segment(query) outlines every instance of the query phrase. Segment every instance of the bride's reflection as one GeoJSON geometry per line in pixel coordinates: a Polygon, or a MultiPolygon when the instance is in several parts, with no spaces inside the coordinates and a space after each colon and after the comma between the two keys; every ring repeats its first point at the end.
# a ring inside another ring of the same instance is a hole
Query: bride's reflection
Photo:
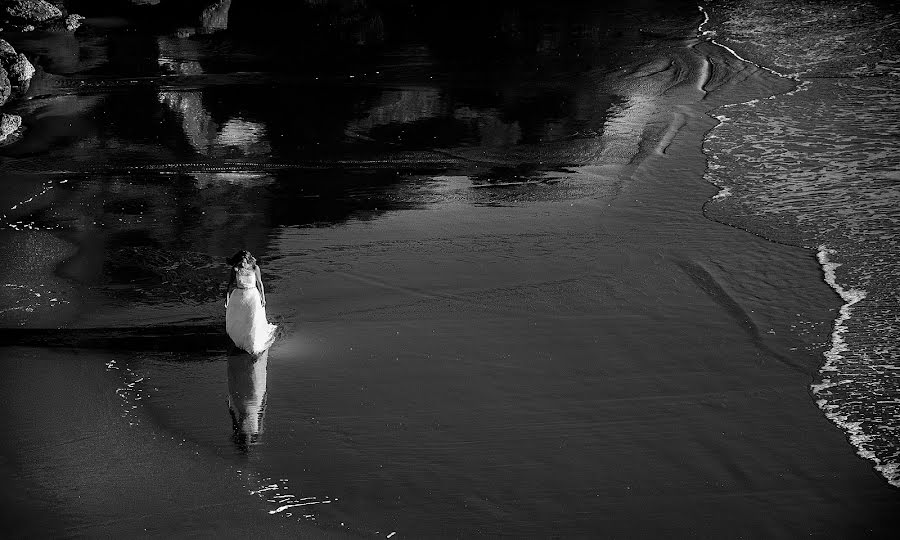
{"type": "Polygon", "coordinates": [[[235,348],[227,358],[228,400],[228,405],[233,425],[233,439],[238,448],[243,451],[247,451],[252,444],[256,442],[261,431],[266,402],[266,385],[268,354],[268,350],[255,356],[235,348]]]}

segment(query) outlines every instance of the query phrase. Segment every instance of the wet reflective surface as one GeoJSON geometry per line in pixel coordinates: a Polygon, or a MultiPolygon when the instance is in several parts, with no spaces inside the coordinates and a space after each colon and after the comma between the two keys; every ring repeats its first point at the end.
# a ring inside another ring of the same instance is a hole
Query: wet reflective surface
{"type": "Polygon", "coordinates": [[[700,210],[717,189],[704,179],[712,146],[704,139],[718,107],[789,92],[795,83],[739,59],[698,32],[704,15],[691,4],[602,7],[578,4],[531,9],[512,2],[438,6],[379,3],[302,3],[277,18],[233,0],[227,16],[139,8],[88,19],[78,34],[16,34],[16,43],[41,69],[25,100],[13,105],[27,127],[17,143],[0,148],[4,186],[0,240],[12,255],[4,267],[0,337],[10,354],[6,399],[13,489],[50,494],[42,506],[10,494],[16,508],[46,509],[62,532],[123,536],[191,531],[274,536],[735,536],[790,536],[886,530],[896,524],[896,495],[822,415],[806,390],[829,347],[838,301],[811,253],[711,221],[700,210]],[[225,258],[243,247],[259,258],[267,289],[267,312],[285,333],[261,359],[232,353],[224,329],[225,258]],[[137,512],[143,496],[131,467],[153,463],[150,492],[164,485],[178,496],[157,497],[148,518],[137,512]],[[89,456],[105,452],[107,477],[122,488],[99,490],[89,456]],[[32,364],[49,382],[45,389],[29,377],[32,364]],[[115,438],[83,425],[94,416],[115,438]],[[55,390],[67,381],[89,398],[55,390]],[[67,460],[41,448],[72,448],[67,460]],[[88,442],[71,444],[80,429],[88,442]]]}
{"type": "Polygon", "coordinates": [[[232,419],[234,434],[234,442],[239,449],[246,451],[257,441],[262,431],[262,426],[265,412],[266,390],[266,381],[268,361],[268,349],[259,355],[252,355],[236,350],[230,354],[227,361],[228,395],[228,408],[232,419]]]}

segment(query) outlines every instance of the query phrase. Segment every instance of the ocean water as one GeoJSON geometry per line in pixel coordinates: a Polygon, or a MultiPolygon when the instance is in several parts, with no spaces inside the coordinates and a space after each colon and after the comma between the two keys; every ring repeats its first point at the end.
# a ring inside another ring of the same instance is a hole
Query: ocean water
{"type": "MultiPolygon", "coordinates": [[[[860,77],[857,61],[838,79],[803,79],[810,46],[797,47],[790,29],[769,20],[776,6],[647,2],[636,6],[519,7],[512,2],[402,8],[356,1],[347,11],[318,13],[301,31],[277,25],[260,33],[246,5],[236,2],[230,31],[178,39],[171,24],[97,15],[77,34],[11,36],[41,69],[25,100],[13,105],[27,125],[19,140],[0,149],[5,192],[0,238],[14,255],[3,269],[0,319],[15,378],[5,389],[16,464],[66,531],[113,532],[246,530],[277,536],[762,536],[882,532],[895,523],[896,493],[850,452],[815,400],[891,475],[891,416],[890,341],[867,353],[885,360],[850,368],[865,303],[892,293],[883,276],[856,283],[861,237],[881,243],[880,261],[890,261],[891,216],[889,172],[895,122],[859,121],[890,113],[891,56],[866,48],[873,77],[860,77]],[[255,360],[229,350],[223,319],[224,258],[243,247],[260,258],[271,317],[284,333],[265,358],[255,360]],[[153,512],[141,514],[141,481],[153,486],[153,512]],[[31,364],[54,374],[46,390],[28,376],[31,364]],[[143,479],[130,468],[150,463],[154,474],[143,479]],[[104,475],[90,467],[104,447],[104,475]],[[824,363],[813,397],[805,390],[824,363]],[[116,429],[83,428],[97,418],[116,429]],[[124,516],[110,492],[129,502],[124,516]],[[106,492],[106,478],[127,487],[106,492]],[[28,423],[32,407],[45,424],[28,423]],[[85,392],[65,393],[66,381],[85,392]]],[[[860,20],[859,31],[890,33],[882,7],[860,5],[856,12],[827,11],[831,25],[860,20]]],[[[820,28],[826,4],[791,3],[789,9],[807,9],[809,28],[820,28]]],[[[889,332],[891,299],[883,297],[883,332],[889,332]]]]}
{"type": "Polygon", "coordinates": [[[709,180],[724,190],[706,209],[711,216],[772,239],[816,249],[826,280],[846,302],[836,321],[827,358],[812,389],[820,408],[845,431],[860,455],[870,460],[891,484],[900,486],[900,355],[898,348],[898,260],[900,236],[900,63],[900,16],[894,4],[873,2],[749,2],[737,3],[721,2],[709,6],[716,19],[708,26],[716,35],[715,39],[796,82],[795,88],[789,92],[726,107],[714,112],[722,123],[709,135],[705,147],[710,164],[709,180]]]}

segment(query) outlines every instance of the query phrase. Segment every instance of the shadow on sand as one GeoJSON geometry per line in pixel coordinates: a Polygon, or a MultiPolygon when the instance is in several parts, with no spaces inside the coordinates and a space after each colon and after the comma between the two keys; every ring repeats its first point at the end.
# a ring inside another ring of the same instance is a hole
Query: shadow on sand
{"type": "MultiPolygon", "coordinates": [[[[123,328],[119,327],[95,328],[30,329],[14,328],[0,329],[0,342],[7,346],[22,346],[97,349],[115,351],[135,351],[209,353],[227,353],[233,346],[221,324],[209,325],[166,325],[123,328]]],[[[172,359],[197,358],[188,356],[176,355],[172,359]]]]}

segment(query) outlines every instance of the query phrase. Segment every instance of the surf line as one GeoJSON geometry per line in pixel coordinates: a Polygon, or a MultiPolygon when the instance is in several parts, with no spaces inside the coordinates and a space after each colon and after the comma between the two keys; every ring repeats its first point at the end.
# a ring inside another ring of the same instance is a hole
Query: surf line
{"type": "MultiPolygon", "coordinates": [[[[696,30],[701,37],[705,36],[710,43],[727,51],[738,60],[773,74],[780,78],[789,79],[797,85],[794,89],[783,94],[774,94],[764,99],[772,100],[782,95],[789,96],[801,91],[806,90],[810,82],[801,80],[800,74],[783,74],[777,71],[744,58],[733,49],[719,42],[714,39],[715,32],[703,28],[711,21],[708,12],[702,5],[697,5],[698,9],[703,15],[704,19],[696,30]]],[[[722,186],[713,181],[712,176],[709,172],[714,169],[711,158],[707,155],[707,172],[703,176],[708,182],[720,190],[711,200],[720,201],[734,195],[731,186],[722,186]]],[[[708,140],[715,136],[712,132],[731,119],[723,114],[712,115],[719,122],[707,134],[704,140],[708,140]]],[[[719,109],[727,109],[731,107],[742,105],[754,107],[761,101],[758,97],[748,101],[722,105],[719,109]]]]}
{"type": "Polygon", "coordinates": [[[849,421],[847,417],[841,414],[839,404],[832,404],[824,397],[819,397],[823,391],[839,386],[847,381],[841,380],[834,381],[828,374],[838,372],[837,363],[849,348],[842,336],[848,329],[845,323],[852,316],[852,307],[867,297],[867,291],[860,289],[846,289],[837,282],[836,270],[840,265],[829,258],[836,252],[821,244],[818,248],[817,259],[823,269],[825,282],[839,295],[844,302],[834,323],[831,339],[831,348],[824,353],[826,361],[819,371],[821,383],[809,385],[817,399],[816,403],[828,419],[846,432],[851,443],[856,449],[858,455],[875,463],[875,469],[881,473],[892,486],[900,487],[900,477],[897,473],[900,469],[900,463],[886,463],[875,454],[866,444],[869,440],[869,436],[863,430],[860,422],[849,421]]]}
{"type": "MultiPolygon", "coordinates": [[[[806,90],[811,82],[802,80],[800,76],[802,72],[790,74],[783,74],[773,69],[759,64],[745,58],[740,55],[733,49],[724,44],[719,42],[714,39],[715,32],[710,30],[703,30],[703,27],[709,23],[710,19],[708,13],[702,5],[698,5],[698,10],[703,14],[704,18],[703,22],[698,26],[697,31],[701,37],[706,36],[709,42],[727,51],[737,59],[782,78],[791,80],[797,84],[796,88],[783,94],[784,95],[792,95],[800,91],[806,90]]],[[[753,105],[759,101],[759,99],[754,99],[747,102],[725,105],[722,107],[728,107],[736,105],[753,105]]],[[[765,99],[773,99],[781,94],[775,94],[765,99]]]]}
{"type": "Polygon", "coordinates": [[[711,36],[715,33],[711,31],[704,31],[703,27],[709,23],[710,18],[707,11],[701,5],[697,5],[698,9],[704,16],[704,21],[698,27],[697,31],[702,36],[709,34],[708,41],[726,50],[739,60],[748,63],[782,78],[787,78],[795,81],[801,83],[799,74],[783,74],[773,69],[761,65],[742,57],[733,49],[717,41],[711,36]]]}

